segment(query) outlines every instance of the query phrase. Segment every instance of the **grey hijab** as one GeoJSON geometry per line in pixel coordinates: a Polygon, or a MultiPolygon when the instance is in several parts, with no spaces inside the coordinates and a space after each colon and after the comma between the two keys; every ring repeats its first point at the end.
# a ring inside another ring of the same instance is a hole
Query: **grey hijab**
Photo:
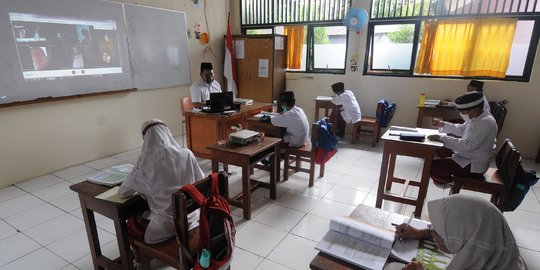
{"type": "Polygon", "coordinates": [[[479,198],[456,194],[445,198],[428,202],[428,209],[433,228],[443,239],[449,251],[455,255],[446,269],[451,270],[465,270],[470,269],[495,270],[526,269],[520,258],[519,251],[512,233],[505,219],[499,210],[487,200],[479,198]]]}

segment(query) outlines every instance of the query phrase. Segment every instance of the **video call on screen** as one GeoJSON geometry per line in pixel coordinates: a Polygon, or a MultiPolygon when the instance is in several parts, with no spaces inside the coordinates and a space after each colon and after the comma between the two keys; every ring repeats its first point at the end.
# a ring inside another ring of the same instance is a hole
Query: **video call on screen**
{"type": "Polygon", "coordinates": [[[120,57],[116,22],[111,20],[93,21],[75,18],[45,16],[36,14],[16,13],[9,13],[13,34],[16,44],[23,77],[27,80],[46,79],[55,79],[64,77],[83,76],[97,76],[108,74],[122,73],[120,57]]]}

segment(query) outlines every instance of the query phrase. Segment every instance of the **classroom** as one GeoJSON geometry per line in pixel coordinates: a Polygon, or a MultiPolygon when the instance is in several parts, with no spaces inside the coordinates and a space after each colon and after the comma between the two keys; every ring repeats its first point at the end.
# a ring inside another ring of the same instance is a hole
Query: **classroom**
{"type": "MultiPolygon", "coordinates": [[[[230,28],[233,35],[265,33],[274,26],[259,21],[259,25],[242,26],[246,18],[241,9],[250,3],[279,3],[284,11],[287,4],[311,2],[318,11],[328,4],[328,12],[337,10],[329,6],[336,1],[372,13],[372,1],[346,0],[314,0],[308,1],[286,0],[115,0],[107,2],[131,4],[184,12],[188,53],[186,63],[190,76],[190,83],[154,89],[123,91],[26,103],[13,106],[0,103],[0,123],[2,127],[0,147],[0,269],[94,269],[79,197],[68,187],[83,181],[90,175],[112,166],[127,163],[136,164],[143,142],[140,132],[142,122],[156,118],[164,122],[180,145],[188,145],[180,105],[181,98],[190,95],[190,85],[200,80],[200,63],[212,62],[216,81],[225,89],[224,64],[226,53],[224,38],[227,34],[227,21],[230,13],[230,28]],[[200,33],[209,38],[206,44],[201,41],[200,33]]],[[[465,76],[423,76],[403,75],[402,68],[375,71],[367,70],[368,38],[380,24],[369,24],[357,31],[348,31],[341,21],[345,10],[330,24],[318,22],[311,25],[309,39],[317,29],[331,26],[341,30],[330,40],[342,43],[343,61],[337,63],[339,67],[325,68],[317,65],[317,60],[330,61],[336,55],[303,55],[314,63],[285,73],[285,90],[294,92],[297,106],[303,109],[310,123],[319,116],[314,115],[317,96],[333,96],[332,83],[341,82],[353,92],[364,116],[375,116],[378,101],[383,98],[398,105],[390,125],[416,128],[419,97],[423,94],[429,99],[453,99],[465,93],[467,85],[472,78],[484,81],[484,94],[489,101],[508,101],[504,126],[497,136],[497,151],[508,137],[520,152],[524,169],[540,170],[540,61],[537,56],[540,16],[540,3],[523,16],[535,25],[529,43],[532,49],[522,74],[500,78],[465,76]]],[[[251,219],[246,219],[240,207],[230,206],[236,227],[236,244],[231,269],[310,269],[310,263],[319,251],[313,248],[326,232],[333,216],[350,215],[359,204],[375,207],[385,141],[381,139],[374,148],[369,137],[361,136],[357,143],[351,144],[350,125],[344,139],[339,141],[336,155],[326,163],[324,177],[318,177],[318,165],[313,187],[308,187],[308,175],[300,172],[290,173],[288,182],[277,182],[276,199],[271,199],[266,192],[254,191],[251,197],[251,219]]],[[[540,269],[540,249],[534,239],[540,239],[540,185],[532,187],[517,210],[503,213],[514,236],[519,252],[529,269],[540,269]]],[[[103,254],[119,257],[113,221],[99,214],[96,218],[103,254]]],[[[422,159],[405,157],[396,169],[399,176],[419,179],[422,174],[422,159]]],[[[427,205],[429,201],[448,197],[449,189],[436,186],[430,179],[421,219],[429,220],[427,205]]],[[[415,210],[414,206],[386,201],[381,209],[409,217],[415,210]]],[[[230,165],[229,192],[242,191],[241,168],[230,165]]],[[[206,176],[213,170],[210,159],[197,157],[199,165],[206,176]]],[[[461,193],[489,200],[489,195],[463,190],[461,193]]],[[[172,269],[153,260],[153,269],[172,269]]],[[[255,170],[255,177],[268,178],[268,174],[255,170]]],[[[423,128],[431,128],[429,119],[424,119],[423,128]]],[[[0,10],[9,0],[0,0],[0,10]]],[[[493,159],[490,168],[496,167],[493,159]]]]}

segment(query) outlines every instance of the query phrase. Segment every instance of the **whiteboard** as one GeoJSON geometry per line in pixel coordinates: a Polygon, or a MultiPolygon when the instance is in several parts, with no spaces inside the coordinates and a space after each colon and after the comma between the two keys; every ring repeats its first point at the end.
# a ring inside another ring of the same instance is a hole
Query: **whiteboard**
{"type": "Polygon", "coordinates": [[[128,35],[128,40],[133,76],[133,86],[140,90],[169,87],[190,84],[191,80],[188,48],[186,26],[186,14],[182,12],[156,8],[134,5],[124,4],[124,9],[128,35]]]}

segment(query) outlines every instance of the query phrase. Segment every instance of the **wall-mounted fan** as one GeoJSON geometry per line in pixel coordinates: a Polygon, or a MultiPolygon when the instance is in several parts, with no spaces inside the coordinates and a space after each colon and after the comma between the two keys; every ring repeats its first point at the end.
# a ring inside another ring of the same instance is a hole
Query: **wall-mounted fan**
{"type": "Polygon", "coordinates": [[[344,25],[348,27],[349,29],[354,31],[358,33],[360,33],[365,26],[367,25],[368,21],[368,15],[365,9],[361,8],[350,8],[352,9],[348,10],[343,21],[344,25]]]}
{"type": "Polygon", "coordinates": [[[365,9],[361,8],[352,8],[347,11],[343,20],[343,23],[348,29],[356,32],[356,36],[355,47],[354,51],[350,59],[350,67],[351,71],[355,72],[359,70],[360,54],[359,56],[360,39],[360,35],[363,29],[368,23],[368,14],[365,9]]]}

